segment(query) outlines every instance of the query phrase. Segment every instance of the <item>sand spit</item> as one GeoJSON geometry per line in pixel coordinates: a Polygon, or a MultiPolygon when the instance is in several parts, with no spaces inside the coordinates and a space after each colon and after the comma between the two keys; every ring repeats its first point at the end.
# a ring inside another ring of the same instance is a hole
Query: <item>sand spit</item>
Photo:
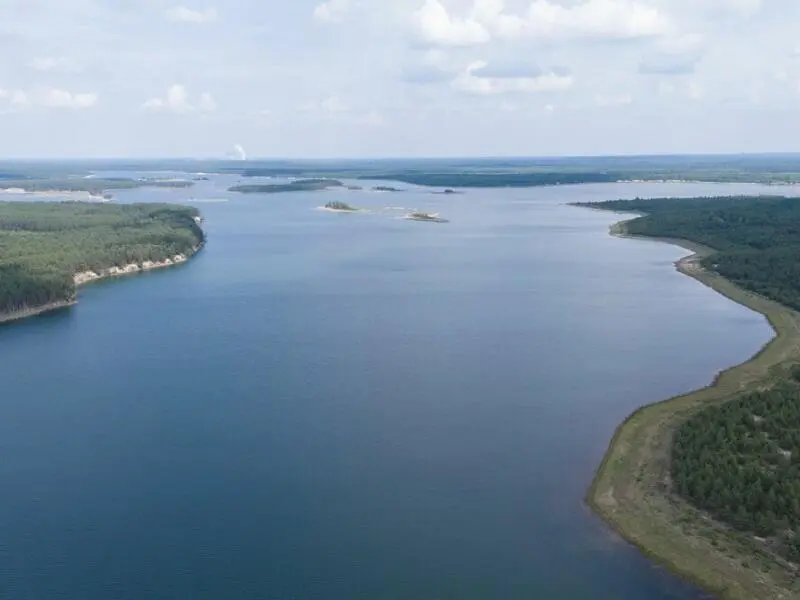
{"type": "Polygon", "coordinates": [[[92,193],[87,191],[47,190],[37,191],[20,188],[15,188],[0,188],[0,195],[43,198],[62,199],[79,202],[106,202],[110,200],[101,194],[92,193]]]}

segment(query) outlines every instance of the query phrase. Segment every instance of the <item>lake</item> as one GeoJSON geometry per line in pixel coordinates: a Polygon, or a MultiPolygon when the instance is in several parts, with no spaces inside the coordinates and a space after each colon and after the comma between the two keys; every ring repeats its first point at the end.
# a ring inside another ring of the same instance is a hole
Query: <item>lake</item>
{"type": "Polygon", "coordinates": [[[699,593],[660,570],[607,530],[586,508],[582,499],[615,428],[635,407],[704,385],[720,370],[751,356],[772,334],[765,320],[675,271],[672,264],[687,252],[663,243],[612,238],[607,229],[620,216],[566,206],[566,202],[641,196],[721,194],[775,190],[754,185],[616,184],[476,191],[448,197],[403,184],[404,192],[335,191],[257,196],[226,193],[235,177],[213,176],[190,190],[130,190],[115,194],[120,201],[195,201],[206,217],[208,246],[187,265],[84,288],[76,308],[0,328],[0,490],[0,597],[16,600],[540,600],[697,600],[699,593]],[[387,206],[439,211],[447,225],[398,219],[404,212],[387,206]],[[344,215],[314,209],[330,199],[374,210],[344,215]]]}

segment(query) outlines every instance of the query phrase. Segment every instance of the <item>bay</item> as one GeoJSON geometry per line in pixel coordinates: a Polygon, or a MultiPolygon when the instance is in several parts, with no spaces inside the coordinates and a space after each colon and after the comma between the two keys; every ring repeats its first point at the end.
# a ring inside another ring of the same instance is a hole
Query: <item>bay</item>
{"type": "Polygon", "coordinates": [[[576,600],[696,600],[700,593],[659,569],[609,532],[584,506],[583,497],[615,427],[637,406],[705,385],[716,372],[751,356],[772,334],[764,319],[675,272],[672,263],[687,253],[674,245],[609,237],[608,228],[619,216],[566,206],[567,202],[643,196],[776,192],[770,187],[705,184],[615,184],[508,190],[475,190],[448,197],[403,184],[404,192],[336,191],[255,196],[226,193],[235,178],[215,175],[190,190],[132,190],[116,193],[119,201],[196,202],[206,217],[209,245],[187,265],[84,288],[76,308],[0,328],[0,490],[0,596],[17,600],[261,599],[276,600],[481,600],[493,598],[576,600]],[[449,224],[403,221],[399,207],[441,212],[449,224]],[[315,209],[330,199],[372,210],[343,215],[315,209]]]}

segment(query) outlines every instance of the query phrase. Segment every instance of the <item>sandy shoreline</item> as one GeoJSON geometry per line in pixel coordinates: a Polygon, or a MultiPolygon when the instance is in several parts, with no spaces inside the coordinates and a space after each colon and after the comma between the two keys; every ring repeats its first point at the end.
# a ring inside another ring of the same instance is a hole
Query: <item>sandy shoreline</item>
{"type": "Polygon", "coordinates": [[[617,429],[587,494],[587,503],[616,533],[674,573],[727,600],[798,599],[800,594],[794,587],[795,567],[767,550],[756,538],[733,530],[713,520],[670,491],[669,468],[672,435],[676,427],[693,412],[712,403],[723,403],[769,382],[786,362],[800,359],[800,314],[784,306],[743,289],[717,274],[703,269],[699,261],[715,250],[686,240],[635,236],[626,233],[625,220],[612,225],[610,234],[620,237],[664,242],[679,246],[693,253],[675,262],[676,269],[740,304],[765,316],[775,333],[774,337],[749,360],[719,373],[708,386],[683,395],[643,406],[630,415],[617,429]]]}

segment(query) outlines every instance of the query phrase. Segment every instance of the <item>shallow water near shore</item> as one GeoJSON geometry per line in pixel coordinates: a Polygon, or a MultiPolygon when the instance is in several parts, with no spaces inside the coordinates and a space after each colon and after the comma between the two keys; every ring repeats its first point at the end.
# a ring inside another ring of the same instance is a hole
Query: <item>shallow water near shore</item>
{"type": "Polygon", "coordinates": [[[226,193],[234,178],[214,176],[190,190],[129,190],[115,193],[116,201],[197,201],[206,218],[208,244],[189,264],[86,287],[75,308],[0,328],[0,446],[0,597],[17,599],[385,600],[698,600],[700,593],[665,573],[612,534],[584,507],[583,496],[616,426],[637,406],[704,385],[720,370],[747,358],[772,336],[765,320],[676,272],[671,264],[687,252],[658,242],[611,238],[607,229],[619,216],[565,206],[566,202],[641,196],[784,192],[750,185],[688,184],[612,184],[514,190],[471,190],[451,197],[404,185],[405,192],[385,194],[346,190],[254,196],[226,193]],[[440,213],[450,223],[420,223],[396,218],[403,212],[380,210],[389,205],[440,213]],[[344,215],[314,209],[330,199],[371,211],[344,215]]]}

